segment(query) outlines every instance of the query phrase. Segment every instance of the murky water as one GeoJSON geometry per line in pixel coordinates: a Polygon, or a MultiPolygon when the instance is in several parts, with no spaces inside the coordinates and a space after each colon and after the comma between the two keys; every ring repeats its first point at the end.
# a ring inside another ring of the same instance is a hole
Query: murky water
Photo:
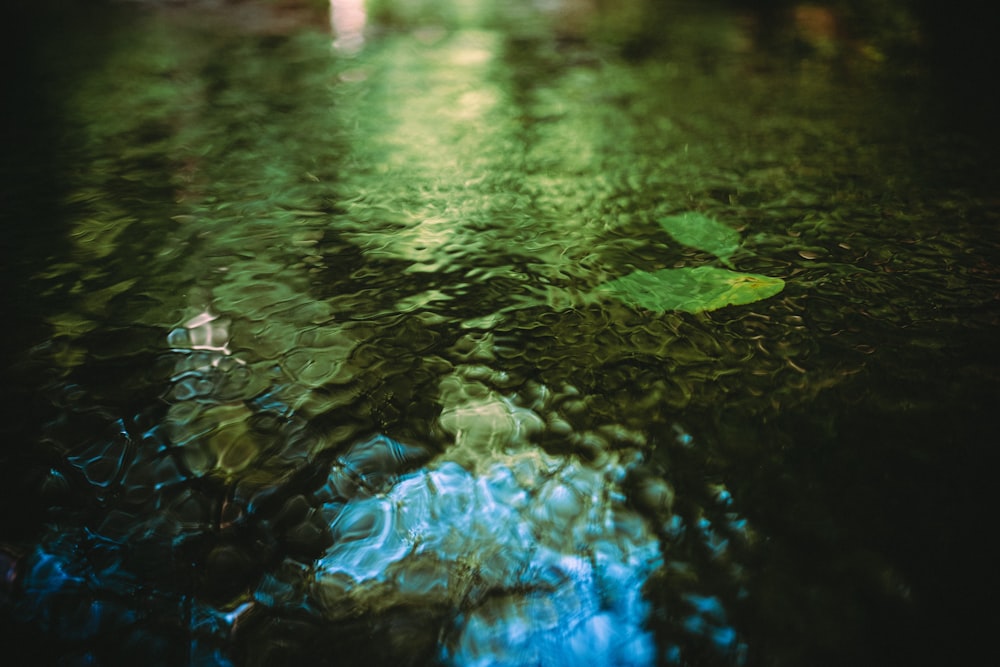
{"type": "Polygon", "coordinates": [[[35,17],[19,82],[6,180],[3,495],[0,599],[6,634],[44,663],[118,665],[451,664],[456,665],[875,664],[964,655],[993,615],[980,615],[993,589],[987,511],[997,390],[998,213],[992,135],[932,76],[916,19],[898,9],[870,18],[878,28],[845,37],[844,14],[813,7],[770,13],[638,2],[600,12],[584,3],[377,3],[365,13],[334,3],[335,44],[326,10],[293,3],[122,8],[35,17]]]}

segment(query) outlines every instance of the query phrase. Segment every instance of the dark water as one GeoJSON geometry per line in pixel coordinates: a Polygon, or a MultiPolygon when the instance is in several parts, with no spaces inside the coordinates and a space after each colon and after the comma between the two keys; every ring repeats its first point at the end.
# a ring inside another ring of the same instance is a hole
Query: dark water
{"type": "Polygon", "coordinates": [[[384,3],[370,6],[363,40],[343,26],[334,49],[323,3],[204,3],[194,5],[47,3],[17,18],[5,121],[3,279],[5,309],[0,567],[5,654],[30,653],[34,664],[797,665],[963,663],[985,644],[997,620],[993,480],[996,468],[998,233],[996,143],[977,44],[917,4],[837,5],[834,9],[633,3],[599,11],[584,3],[384,3]],[[721,308],[686,279],[698,275],[741,304],[721,308]],[[619,279],[653,281],[642,298],[611,288],[619,279]],[[774,295],[751,291],[763,281],[784,287],[774,295]]]}

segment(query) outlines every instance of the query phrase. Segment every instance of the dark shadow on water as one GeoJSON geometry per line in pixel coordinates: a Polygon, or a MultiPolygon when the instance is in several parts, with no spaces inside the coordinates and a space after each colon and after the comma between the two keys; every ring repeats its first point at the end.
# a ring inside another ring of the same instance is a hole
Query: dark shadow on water
{"type": "Polygon", "coordinates": [[[30,529],[39,516],[24,492],[36,479],[38,462],[23,466],[31,457],[25,444],[38,438],[37,425],[45,421],[47,408],[39,404],[33,389],[40,380],[35,370],[24,364],[26,350],[47,338],[44,318],[47,307],[34,276],[41,267],[39,258],[62,256],[68,246],[68,222],[71,215],[64,202],[73,165],[72,153],[78,140],[66,125],[64,99],[79,74],[101,66],[107,41],[101,37],[111,26],[114,14],[76,2],[43,2],[13,3],[3,9],[2,28],[3,69],[2,84],[4,99],[0,112],[3,151],[0,166],[0,308],[5,323],[0,329],[0,367],[4,374],[0,392],[0,523],[4,528],[0,540],[30,529]]]}

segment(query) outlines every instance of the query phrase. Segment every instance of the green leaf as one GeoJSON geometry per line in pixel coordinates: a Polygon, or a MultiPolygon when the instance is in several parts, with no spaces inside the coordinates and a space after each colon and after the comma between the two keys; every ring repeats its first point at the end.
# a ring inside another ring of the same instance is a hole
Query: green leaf
{"type": "Polygon", "coordinates": [[[752,303],[775,295],[782,291],[785,283],[782,279],[753,274],[743,273],[707,266],[659,270],[651,273],[640,270],[601,285],[598,289],[612,294],[626,303],[659,312],[677,310],[692,313],[715,310],[731,305],[742,305],[752,303]]]}
{"type": "Polygon", "coordinates": [[[694,212],[689,212],[678,215],[662,218],[657,222],[679,243],[714,254],[725,265],[731,267],[730,258],[739,249],[741,238],[738,232],[719,222],[700,213],[694,212]]]}

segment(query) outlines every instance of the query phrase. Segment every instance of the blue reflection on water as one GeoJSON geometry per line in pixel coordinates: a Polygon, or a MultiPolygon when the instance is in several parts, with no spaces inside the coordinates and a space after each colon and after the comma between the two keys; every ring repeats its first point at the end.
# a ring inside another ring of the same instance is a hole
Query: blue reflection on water
{"type": "Polygon", "coordinates": [[[735,629],[728,624],[725,610],[721,602],[717,597],[693,594],[685,594],[682,599],[690,606],[690,612],[683,621],[683,627],[690,634],[703,637],[709,640],[720,655],[731,655],[733,664],[743,664],[745,660],[746,647],[740,643],[735,629]]]}
{"type": "MultiPolygon", "coordinates": [[[[673,525],[680,535],[684,524],[674,515],[660,527],[631,508],[619,486],[632,464],[610,455],[601,465],[583,465],[573,457],[553,456],[535,448],[503,454],[475,473],[450,460],[432,459],[426,450],[379,435],[354,445],[334,461],[324,483],[311,495],[334,538],[313,563],[286,560],[277,571],[262,573],[239,604],[215,606],[209,601],[175,589],[173,581],[180,552],[207,527],[184,523],[170,512],[139,515],[111,512],[99,526],[53,533],[16,567],[18,616],[61,641],[84,646],[114,638],[122,655],[158,655],[158,664],[229,665],[233,638],[243,619],[272,610],[311,614],[317,623],[337,623],[356,616],[359,609],[375,615],[389,609],[445,609],[438,660],[450,665],[651,665],[661,661],[681,663],[690,658],[672,641],[660,649],[650,627],[651,605],[643,595],[651,575],[661,568],[675,538],[660,529],[673,525]]],[[[689,593],[680,596],[675,631],[709,646],[730,663],[742,664],[745,652],[719,598],[689,593]]],[[[712,540],[713,526],[702,517],[694,534],[721,554],[727,541],[712,540]]],[[[85,647],[74,653],[77,664],[107,664],[85,647]]],[[[744,522],[734,516],[720,529],[730,532],[744,522]]],[[[170,508],[189,496],[179,493],[170,508]]]]}
{"type": "Polygon", "coordinates": [[[350,578],[343,596],[400,599],[418,595],[424,603],[444,602],[469,610],[460,616],[441,656],[448,663],[466,665],[574,664],[643,665],[655,663],[654,639],[644,626],[650,608],[640,593],[649,574],[663,563],[659,544],[642,519],[619,500],[602,497],[607,478],[616,471],[595,471],[532,452],[508,457],[477,476],[447,460],[368,486],[373,495],[350,498],[341,496],[345,476],[356,477],[377,459],[381,471],[401,469],[419,453],[380,436],[358,446],[335,467],[326,485],[326,505],[338,513],[333,521],[334,543],[317,564],[316,584],[329,612],[334,613],[338,598],[330,599],[331,583],[350,578]]]}

